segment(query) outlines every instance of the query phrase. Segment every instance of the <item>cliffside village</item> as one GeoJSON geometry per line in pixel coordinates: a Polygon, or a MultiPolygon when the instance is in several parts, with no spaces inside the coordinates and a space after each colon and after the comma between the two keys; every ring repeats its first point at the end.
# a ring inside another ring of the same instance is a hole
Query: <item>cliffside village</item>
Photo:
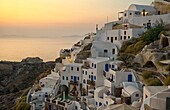
{"type": "Polygon", "coordinates": [[[139,35],[146,31],[162,20],[164,24],[170,24],[170,10],[166,9],[165,10],[166,6],[170,6],[170,2],[163,0],[154,0],[154,2],[149,5],[131,4],[128,9],[118,13],[118,20],[106,23],[104,27],[100,28],[96,24],[96,32],[87,34],[84,39],[73,45],[71,49],[62,49],[60,53],[60,57],[62,58],[62,63],[56,63],[56,67],[52,70],[50,75],[39,80],[39,89],[35,89],[37,85],[34,85],[27,95],[27,102],[32,106],[31,109],[34,110],[170,110],[170,87],[166,86],[145,86],[141,80],[137,76],[137,74],[134,70],[122,67],[123,62],[118,60],[118,54],[123,42],[135,38],[139,38],[139,35]],[[86,58],[83,56],[89,56],[86,58]]]}

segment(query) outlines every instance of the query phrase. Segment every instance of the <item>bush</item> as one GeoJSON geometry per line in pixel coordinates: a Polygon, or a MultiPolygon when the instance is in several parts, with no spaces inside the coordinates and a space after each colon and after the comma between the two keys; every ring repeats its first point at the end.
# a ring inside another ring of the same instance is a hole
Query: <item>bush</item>
{"type": "Polygon", "coordinates": [[[144,79],[148,79],[151,78],[153,73],[148,71],[144,71],[142,74],[142,76],[144,79]]]}
{"type": "Polygon", "coordinates": [[[170,85],[170,76],[166,78],[164,82],[165,87],[166,86],[170,85]]]}
{"type": "Polygon", "coordinates": [[[148,44],[154,41],[159,39],[159,34],[164,30],[164,26],[163,22],[161,22],[157,24],[156,23],[155,27],[153,27],[148,30],[142,34],[142,37],[144,41],[148,44]]]}
{"type": "Polygon", "coordinates": [[[147,81],[147,85],[150,86],[162,86],[163,85],[161,81],[159,79],[155,78],[149,78],[147,81]]]}

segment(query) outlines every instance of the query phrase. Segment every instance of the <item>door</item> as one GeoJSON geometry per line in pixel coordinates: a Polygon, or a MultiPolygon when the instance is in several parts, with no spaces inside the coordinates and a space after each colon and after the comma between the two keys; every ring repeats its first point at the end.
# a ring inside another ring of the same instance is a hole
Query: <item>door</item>
{"type": "Polygon", "coordinates": [[[76,82],[77,78],[76,80],[76,76],[74,76],[74,82],[76,82]]]}
{"type": "Polygon", "coordinates": [[[93,81],[93,75],[91,75],[91,81],[93,81]]]}
{"type": "Polygon", "coordinates": [[[130,73],[128,76],[128,82],[132,82],[132,75],[130,73]]]}
{"type": "Polygon", "coordinates": [[[109,64],[105,64],[105,71],[108,72],[109,70],[109,64]]]}

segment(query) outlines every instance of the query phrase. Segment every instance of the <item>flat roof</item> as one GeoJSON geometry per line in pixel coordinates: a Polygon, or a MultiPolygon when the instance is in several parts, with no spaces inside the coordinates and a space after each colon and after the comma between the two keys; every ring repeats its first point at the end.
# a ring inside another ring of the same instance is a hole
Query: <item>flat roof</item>
{"type": "Polygon", "coordinates": [[[109,61],[109,58],[105,57],[98,57],[94,58],[87,58],[87,60],[90,60],[96,63],[104,62],[105,61],[109,61]]]}
{"type": "Polygon", "coordinates": [[[74,66],[83,66],[83,64],[81,63],[71,63],[67,65],[74,66]]]}
{"type": "Polygon", "coordinates": [[[167,89],[169,87],[167,86],[145,86],[145,89],[149,91],[151,94],[155,94],[159,92],[167,89]]]}

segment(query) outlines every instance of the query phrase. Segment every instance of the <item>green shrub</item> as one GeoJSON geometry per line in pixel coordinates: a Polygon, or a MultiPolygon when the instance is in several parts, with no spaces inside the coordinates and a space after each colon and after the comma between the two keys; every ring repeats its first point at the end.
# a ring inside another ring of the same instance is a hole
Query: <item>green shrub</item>
{"type": "Polygon", "coordinates": [[[164,82],[165,87],[166,86],[170,85],[170,76],[166,78],[164,82]]]}
{"type": "Polygon", "coordinates": [[[149,29],[141,35],[144,41],[148,44],[154,41],[159,39],[159,34],[164,30],[164,26],[163,22],[161,22],[157,24],[156,23],[155,27],[153,27],[149,29]]]}
{"type": "Polygon", "coordinates": [[[147,85],[150,86],[162,86],[163,85],[161,81],[159,79],[155,78],[150,78],[148,79],[147,80],[147,85]]]}
{"type": "Polygon", "coordinates": [[[142,73],[142,77],[145,79],[147,79],[151,78],[153,73],[149,71],[145,71],[142,73]]]}
{"type": "Polygon", "coordinates": [[[28,104],[24,102],[21,102],[21,104],[20,102],[16,108],[16,110],[30,110],[31,106],[28,104]]]}

